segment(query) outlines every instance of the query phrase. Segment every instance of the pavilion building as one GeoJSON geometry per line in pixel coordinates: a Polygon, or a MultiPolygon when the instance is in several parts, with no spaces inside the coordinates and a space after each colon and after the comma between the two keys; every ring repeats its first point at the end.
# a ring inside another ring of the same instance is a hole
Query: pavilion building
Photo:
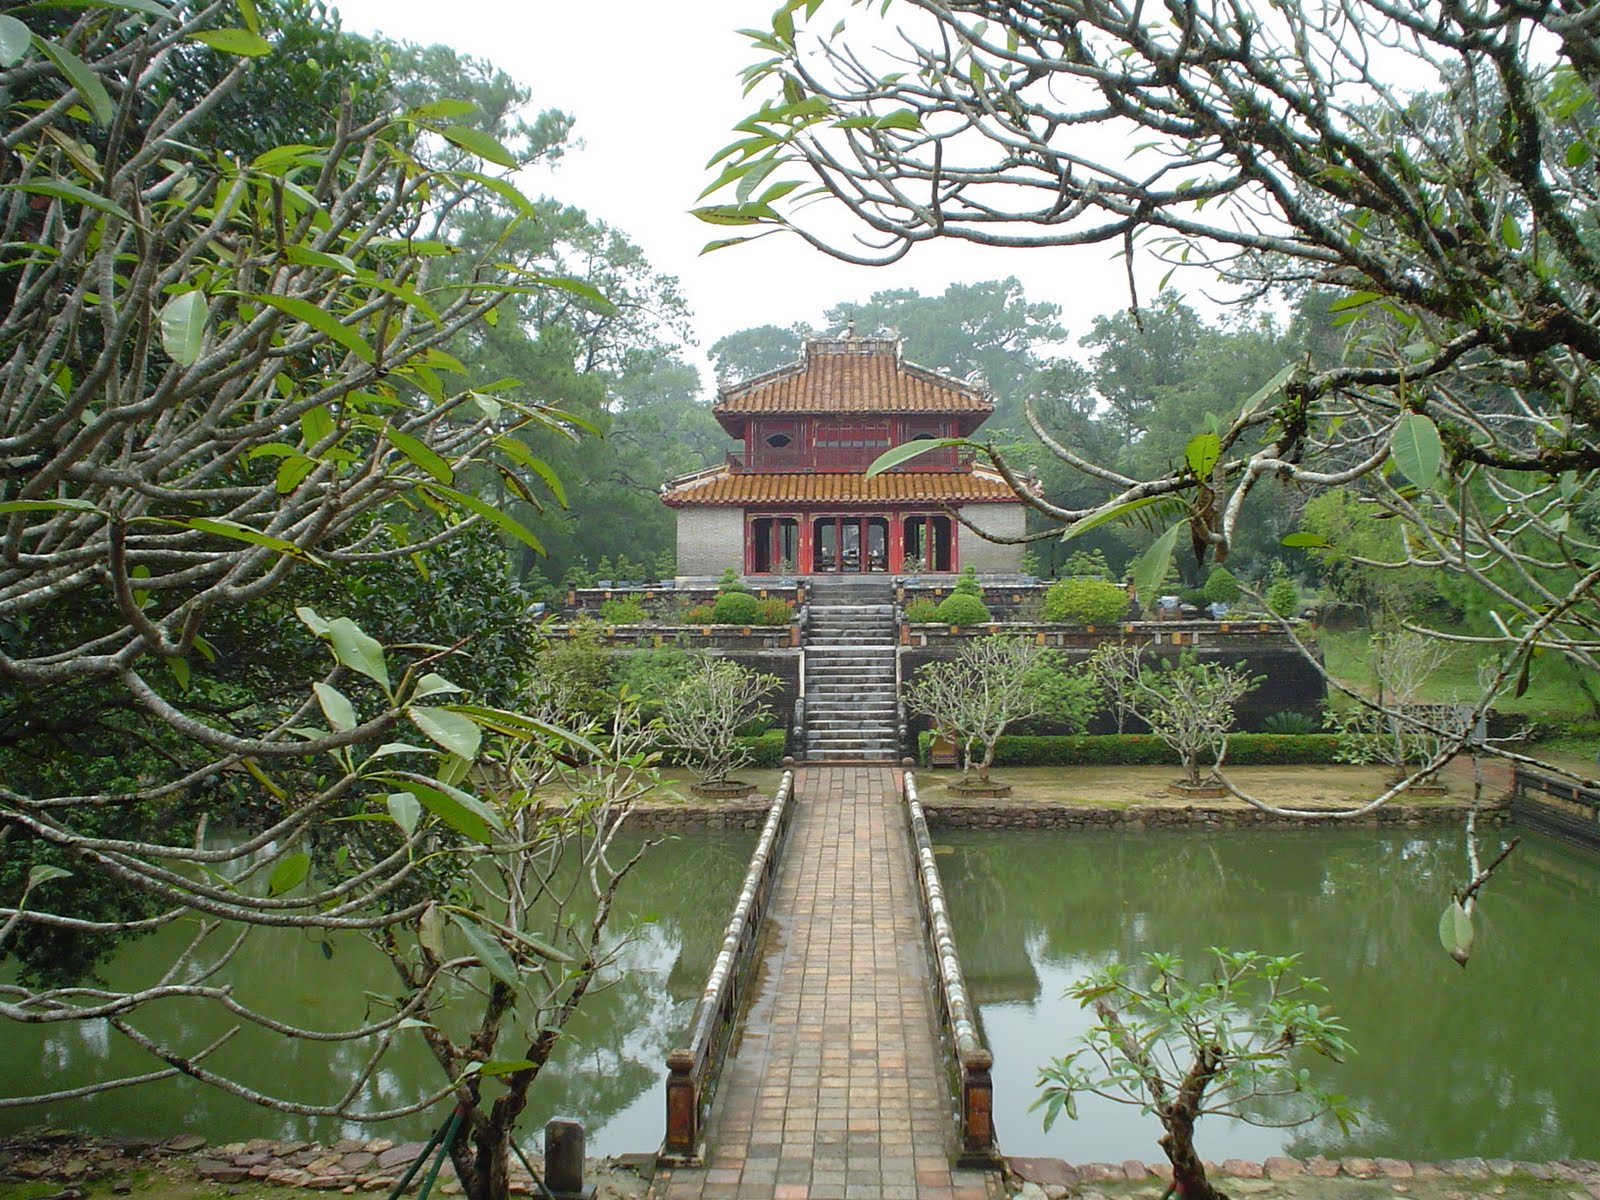
{"type": "Polygon", "coordinates": [[[677,510],[677,565],[681,577],[717,576],[730,567],[746,575],[914,574],[956,572],[970,565],[985,575],[1020,572],[1022,546],[991,541],[951,518],[953,510],[986,534],[1016,538],[1024,532],[1024,505],[999,475],[953,447],[935,450],[869,479],[862,473],[883,451],[909,441],[971,435],[995,410],[989,389],[903,361],[898,337],[809,338],[803,360],[722,389],[712,411],[729,436],[743,441],[743,449],[715,467],[673,480],[663,488],[663,502],[677,510]]]}

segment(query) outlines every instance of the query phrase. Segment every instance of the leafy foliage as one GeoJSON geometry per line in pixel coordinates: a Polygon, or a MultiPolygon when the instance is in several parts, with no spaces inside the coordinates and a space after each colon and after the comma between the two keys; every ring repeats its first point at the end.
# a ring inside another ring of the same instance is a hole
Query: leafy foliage
{"type": "Polygon", "coordinates": [[[759,605],[757,598],[747,591],[724,591],[717,596],[713,605],[713,619],[716,624],[749,625],[756,624],[759,605]]]}
{"type": "Polygon", "coordinates": [[[1225,566],[1215,566],[1208,575],[1203,590],[1207,602],[1228,605],[1236,604],[1242,595],[1242,589],[1236,577],[1225,566]]]}
{"type": "Polygon", "coordinates": [[[940,620],[939,614],[940,602],[928,597],[919,597],[908,602],[904,608],[904,616],[906,621],[913,624],[924,623],[932,623],[940,620]]]}
{"type": "Polygon", "coordinates": [[[934,617],[941,623],[954,626],[972,626],[990,622],[991,614],[980,598],[967,592],[954,591],[937,604],[934,617]]]}
{"type": "Polygon", "coordinates": [[[1100,579],[1075,577],[1058,581],[1046,591],[1042,604],[1042,615],[1045,620],[1100,625],[1116,623],[1124,617],[1128,608],[1128,596],[1125,590],[1116,584],[1100,579]]]}
{"type": "Polygon", "coordinates": [[[1068,994],[1097,1014],[1079,1049],[1041,1070],[1039,1101],[1047,1129],[1062,1113],[1075,1118],[1078,1097],[1089,1093],[1154,1113],[1163,1128],[1160,1145],[1172,1164],[1174,1189],[1193,1200],[1211,1200],[1220,1195],[1210,1184],[1193,1142],[1197,1120],[1211,1114],[1256,1123],[1293,1127],[1328,1113],[1346,1129],[1356,1118],[1349,1101],[1318,1086],[1300,1063],[1312,1053],[1337,1061],[1350,1053],[1343,1026],[1318,1002],[1326,990],[1318,980],[1298,974],[1298,957],[1214,949],[1210,972],[1192,976],[1176,956],[1151,952],[1139,967],[1117,962],[1073,985],[1068,994]]]}
{"type": "Polygon", "coordinates": [[[703,784],[724,784],[732,773],[753,760],[753,748],[738,739],[739,730],[771,712],[764,699],[779,688],[781,682],[773,676],[754,672],[728,659],[703,654],[665,698],[662,709],[662,726],[671,742],[700,773],[703,784]]]}

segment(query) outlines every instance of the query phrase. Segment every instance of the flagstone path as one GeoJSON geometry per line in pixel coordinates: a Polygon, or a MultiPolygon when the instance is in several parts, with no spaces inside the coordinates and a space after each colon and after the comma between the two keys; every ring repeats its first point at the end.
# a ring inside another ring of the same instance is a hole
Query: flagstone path
{"type": "Polygon", "coordinates": [[[757,964],[758,983],[734,1054],[726,1066],[708,1125],[705,1166],[661,1170],[650,1192],[660,1200],[991,1200],[1004,1194],[996,1174],[950,1167],[954,1126],[917,907],[910,846],[899,805],[899,771],[886,765],[808,766],[797,771],[794,822],[757,964]]]}

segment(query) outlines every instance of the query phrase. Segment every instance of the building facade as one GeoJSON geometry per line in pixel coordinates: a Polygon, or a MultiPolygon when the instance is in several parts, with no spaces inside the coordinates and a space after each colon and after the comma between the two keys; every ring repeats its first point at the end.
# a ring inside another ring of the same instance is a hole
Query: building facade
{"type": "Polygon", "coordinates": [[[996,471],[976,464],[954,447],[936,449],[868,480],[863,471],[884,451],[909,441],[971,435],[994,410],[988,390],[904,361],[895,337],[808,339],[803,360],[721,390],[712,412],[743,448],[721,465],[671,481],[663,490],[663,501],[678,511],[677,563],[680,576],[717,576],[730,567],[746,575],[913,574],[955,572],[969,565],[986,574],[1019,572],[1022,546],[987,540],[952,517],[956,511],[970,524],[998,538],[1020,537],[1024,530],[1024,505],[996,471]]]}

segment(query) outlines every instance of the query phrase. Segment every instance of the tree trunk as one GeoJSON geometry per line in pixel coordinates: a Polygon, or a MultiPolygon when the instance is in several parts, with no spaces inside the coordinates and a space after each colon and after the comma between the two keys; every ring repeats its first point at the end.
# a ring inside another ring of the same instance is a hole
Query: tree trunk
{"type": "Polygon", "coordinates": [[[510,1152],[510,1129],[499,1128],[499,1123],[491,1120],[485,1128],[475,1133],[464,1127],[458,1135],[452,1150],[452,1160],[466,1200],[509,1200],[510,1192],[509,1168],[510,1152]]]}
{"type": "Polygon", "coordinates": [[[1162,1119],[1167,1131],[1159,1143],[1172,1165],[1174,1200],[1228,1200],[1226,1195],[1211,1185],[1193,1143],[1194,1118],[1185,1113],[1169,1113],[1162,1119]]]}

